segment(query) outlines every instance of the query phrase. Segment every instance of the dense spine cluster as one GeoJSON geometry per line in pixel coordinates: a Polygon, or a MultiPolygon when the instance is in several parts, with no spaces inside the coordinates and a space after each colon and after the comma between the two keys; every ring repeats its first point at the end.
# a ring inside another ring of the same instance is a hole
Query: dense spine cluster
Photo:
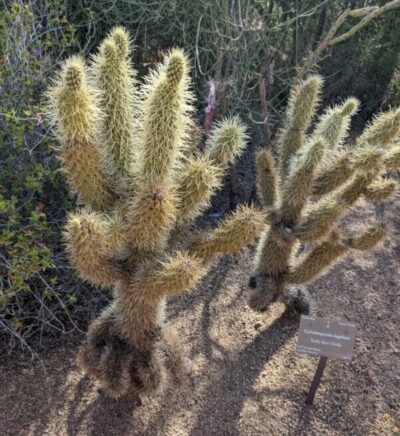
{"type": "Polygon", "coordinates": [[[117,397],[131,391],[140,392],[156,389],[168,374],[175,378],[188,369],[173,333],[164,329],[164,305],[166,297],[193,289],[203,276],[211,259],[221,254],[235,252],[255,240],[265,222],[264,212],[252,207],[242,206],[211,233],[193,238],[180,236],[187,233],[188,226],[208,205],[211,197],[221,184],[224,168],[240,154],[246,143],[244,128],[237,118],[227,119],[216,126],[210,136],[204,153],[192,154],[190,141],[193,137],[192,100],[188,75],[188,59],[182,50],[173,49],[139,89],[130,58],[130,39],[125,30],[117,26],[111,31],[88,66],[81,57],[73,57],[65,62],[58,78],[50,91],[51,111],[60,141],[59,152],[67,178],[73,191],[77,193],[82,206],[78,211],[70,214],[64,231],[71,262],[84,279],[96,285],[114,287],[114,300],[90,326],[87,337],[80,352],[80,360],[88,372],[100,381],[108,394],[117,397]]]}
{"type": "Polygon", "coordinates": [[[337,225],[347,211],[361,200],[370,201],[384,201],[397,192],[398,183],[386,173],[400,168],[400,151],[398,143],[400,132],[400,109],[382,113],[376,117],[370,125],[366,127],[353,146],[344,145],[352,115],[358,110],[358,100],[351,98],[325,111],[316,123],[312,133],[307,133],[316,110],[323,80],[318,76],[313,76],[294,86],[290,96],[283,127],[278,138],[276,156],[265,149],[259,149],[256,160],[258,193],[267,215],[257,249],[254,274],[250,281],[250,286],[257,289],[250,299],[251,306],[258,310],[266,310],[270,303],[279,297],[284,300],[289,308],[301,313],[306,313],[310,310],[308,293],[303,286],[323,273],[350,250],[371,250],[386,236],[382,224],[375,223],[358,235],[345,234],[337,225]]]}

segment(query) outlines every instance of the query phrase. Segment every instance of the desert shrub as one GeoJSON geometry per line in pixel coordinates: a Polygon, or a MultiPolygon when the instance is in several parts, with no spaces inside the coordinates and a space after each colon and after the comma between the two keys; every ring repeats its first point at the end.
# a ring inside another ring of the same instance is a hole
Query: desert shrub
{"type": "Polygon", "coordinates": [[[67,263],[64,259],[60,228],[65,212],[74,200],[67,195],[64,178],[52,150],[53,142],[49,134],[45,111],[45,98],[43,93],[49,83],[49,77],[58,61],[73,46],[74,28],[66,22],[64,9],[54,0],[37,2],[5,2],[0,21],[0,49],[2,61],[0,65],[0,277],[0,334],[6,338],[3,343],[11,349],[16,344],[29,346],[29,338],[39,333],[68,329],[68,310],[76,304],[79,294],[72,273],[65,274],[67,263]],[[60,269],[69,279],[59,281],[60,269]]]}
{"type": "MultiPolygon", "coordinates": [[[[373,113],[380,109],[395,74],[400,60],[400,35],[397,29],[400,17],[400,10],[393,10],[384,14],[344,42],[335,46],[330,55],[321,64],[321,72],[326,77],[331,77],[331,82],[325,90],[325,97],[328,102],[334,99],[341,99],[350,94],[358,98],[362,104],[360,112],[364,120],[369,119],[373,113]]],[[[353,0],[345,2],[335,2],[343,7],[352,9],[363,6],[374,5],[381,6],[389,2],[386,0],[376,0],[364,2],[353,0]]],[[[357,21],[354,17],[346,23],[343,30],[347,30],[357,21]]]]}

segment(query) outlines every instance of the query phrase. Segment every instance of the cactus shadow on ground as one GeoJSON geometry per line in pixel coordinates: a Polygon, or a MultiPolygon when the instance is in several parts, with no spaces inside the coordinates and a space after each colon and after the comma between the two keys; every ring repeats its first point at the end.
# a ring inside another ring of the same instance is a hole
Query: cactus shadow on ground
{"type": "MultiPolygon", "coordinates": [[[[385,252],[373,252],[344,260],[325,276],[314,282],[310,291],[316,300],[317,314],[334,319],[352,319],[358,327],[354,361],[350,364],[334,361],[329,362],[313,408],[304,407],[304,396],[316,367],[317,359],[295,353],[297,324],[281,318],[283,306],[275,303],[267,313],[259,314],[246,307],[247,273],[253,263],[250,251],[216,263],[195,293],[172,300],[168,310],[169,320],[182,336],[182,347],[188,351],[195,365],[191,380],[146,400],[139,406],[126,400],[108,401],[98,395],[96,387],[84,377],[74,361],[76,349],[65,342],[64,347],[42,355],[48,372],[44,373],[39,364],[23,367],[21,362],[1,360],[0,369],[0,431],[1,435],[71,435],[82,434],[171,436],[176,435],[267,435],[271,434],[294,435],[372,435],[388,434],[396,424],[396,416],[399,412],[397,387],[399,378],[399,367],[393,364],[399,353],[400,333],[397,327],[397,315],[393,309],[400,304],[397,284],[400,279],[398,265],[400,250],[399,229],[400,203],[396,198],[386,206],[385,217],[390,223],[392,237],[388,240],[385,252]],[[219,292],[211,289],[218,283],[219,292]]],[[[367,212],[373,215],[377,212],[372,206],[367,212]]]]}

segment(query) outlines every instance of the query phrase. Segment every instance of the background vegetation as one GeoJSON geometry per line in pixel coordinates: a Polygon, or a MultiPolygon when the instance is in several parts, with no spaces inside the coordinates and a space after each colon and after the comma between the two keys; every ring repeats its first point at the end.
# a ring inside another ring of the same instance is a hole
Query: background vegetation
{"type": "MultiPolygon", "coordinates": [[[[161,59],[163,51],[174,46],[185,47],[193,60],[193,78],[199,103],[198,112],[199,123],[203,126],[211,119],[216,120],[229,113],[239,113],[251,127],[252,143],[249,154],[276,129],[296,68],[307,54],[316,47],[340,13],[344,10],[386,4],[386,0],[369,1],[359,0],[152,0],[66,0],[1,0],[0,33],[0,341],[7,350],[22,346],[34,353],[44,338],[59,336],[60,332],[74,331],[90,320],[107,298],[107,293],[92,289],[80,282],[66,261],[61,234],[65,211],[72,207],[75,200],[69,197],[53,148],[56,144],[48,126],[44,92],[61,61],[71,53],[90,52],[114,24],[125,25],[133,36],[136,48],[133,59],[142,77],[153,64],[161,59]]],[[[331,104],[351,95],[358,97],[362,103],[360,115],[364,123],[381,108],[400,104],[400,34],[397,30],[400,19],[399,9],[387,12],[374,20],[349,39],[325,51],[319,65],[321,74],[330,79],[323,98],[331,104]]],[[[250,170],[251,158],[244,156],[241,166],[244,178],[250,170]]],[[[343,31],[350,29],[360,19],[351,17],[343,24],[343,31]]]]}

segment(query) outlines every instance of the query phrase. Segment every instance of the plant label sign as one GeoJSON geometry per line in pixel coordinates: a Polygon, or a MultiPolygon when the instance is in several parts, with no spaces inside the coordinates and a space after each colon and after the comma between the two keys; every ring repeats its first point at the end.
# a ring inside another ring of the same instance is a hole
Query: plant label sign
{"type": "Polygon", "coordinates": [[[347,361],[351,361],[353,356],[353,350],[355,341],[356,327],[355,323],[344,321],[335,321],[322,318],[307,316],[301,316],[298,341],[296,350],[297,352],[343,360],[347,361]]]}

